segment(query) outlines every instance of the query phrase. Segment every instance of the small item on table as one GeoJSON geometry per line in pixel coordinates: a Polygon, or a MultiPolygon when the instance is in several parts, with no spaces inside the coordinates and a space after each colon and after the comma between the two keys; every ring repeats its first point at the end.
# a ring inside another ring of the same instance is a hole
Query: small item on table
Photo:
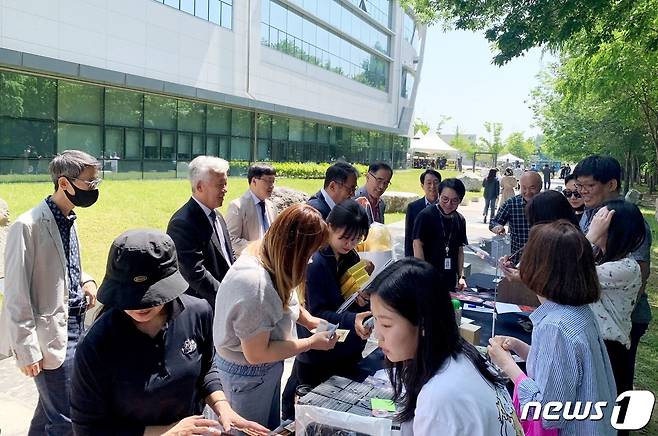
{"type": "Polygon", "coordinates": [[[465,340],[474,345],[480,345],[480,331],[481,327],[474,324],[463,324],[459,326],[459,330],[461,335],[465,340]]]}

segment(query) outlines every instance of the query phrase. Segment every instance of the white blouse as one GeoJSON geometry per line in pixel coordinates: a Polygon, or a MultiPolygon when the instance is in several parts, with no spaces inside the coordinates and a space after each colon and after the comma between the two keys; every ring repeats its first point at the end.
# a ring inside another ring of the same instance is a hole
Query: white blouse
{"type": "Polygon", "coordinates": [[[638,294],[642,284],[641,271],[638,263],[632,257],[627,257],[617,261],[607,262],[596,267],[601,289],[601,295],[600,300],[590,305],[596,317],[601,334],[604,340],[617,341],[630,348],[631,314],[637,302],[638,294]]]}

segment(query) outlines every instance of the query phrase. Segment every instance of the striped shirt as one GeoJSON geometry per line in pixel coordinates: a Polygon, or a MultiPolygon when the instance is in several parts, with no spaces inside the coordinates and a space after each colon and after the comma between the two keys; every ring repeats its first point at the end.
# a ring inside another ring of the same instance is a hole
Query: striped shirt
{"type": "MultiPolygon", "coordinates": [[[[531,401],[537,401],[544,405],[550,401],[572,402],[570,413],[574,410],[573,403],[577,401],[594,403],[601,401],[607,402],[607,407],[603,408],[604,418],[600,420],[568,421],[563,418],[561,412],[558,420],[542,420],[543,427],[560,429],[560,434],[574,436],[595,436],[616,435],[616,431],[610,426],[610,419],[616,396],[616,387],[609,358],[594,315],[589,305],[575,306],[561,305],[547,300],[529,316],[533,324],[532,345],[527,360],[527,369],[528,377],[518,384],[518,394],[521,407],[531,401]]],[[[596,412],[592,409],[590,415],[596,412]]]]}
{"type": "MultiPolygon", "coordinates": [[[[517,195],[505,201],[494,218],[490,222],[489,228],[490,230],[499,225],[503,226],[509,223],[509,231],[511,238],[511,252],[514,253],[521,249],[527,243],[529,232],[529,227],[525,213],[526,200],[521,195],[517,195]]],[[[512,261],[517,262],[520,257],[519,253],[512,261]]]]}

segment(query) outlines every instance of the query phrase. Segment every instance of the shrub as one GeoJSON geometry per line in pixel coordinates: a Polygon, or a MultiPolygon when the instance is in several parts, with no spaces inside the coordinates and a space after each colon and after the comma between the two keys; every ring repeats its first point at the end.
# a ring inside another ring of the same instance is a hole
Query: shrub
{"type": "MultiPolygon", "coordinates": [[[[324,179],[326,170],[333,163],[317,163],[309,162],[305,163],[293,162],[268,162],[276,169],[277,177],[305,179],[324,179]]],[[[241,161],[232,161],[230,164],[230,171],[232,176],[245,176],[249,166],[249,162],[241,161]]],[[[367,166],[360,164],[354,164],[361,176],[367,172],[367,166]]]]}

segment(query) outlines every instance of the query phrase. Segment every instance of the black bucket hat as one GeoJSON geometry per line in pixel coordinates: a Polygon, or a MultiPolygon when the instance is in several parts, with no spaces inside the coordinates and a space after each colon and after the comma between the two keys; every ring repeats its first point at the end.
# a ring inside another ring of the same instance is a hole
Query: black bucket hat
{"type": "Polygon", "coordinates": [[[133,229],[125,232],[116,238],[113,242],[109,252],[105,276],[99,289],[97,297],[102,304],[122,310],[137,310],[146,309],[167,303],[175,299],[187,290],[189,286],[178,270],[177,256],[173,240],[166,234],[160,231],[151,229],[133,229]]]}

